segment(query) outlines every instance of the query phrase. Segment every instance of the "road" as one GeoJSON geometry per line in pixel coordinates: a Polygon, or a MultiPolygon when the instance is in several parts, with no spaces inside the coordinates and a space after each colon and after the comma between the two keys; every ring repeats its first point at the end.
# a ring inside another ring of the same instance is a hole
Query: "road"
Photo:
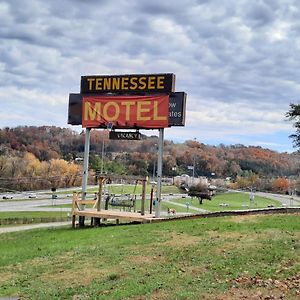
{"type": "MultiPolygon", "coordinates": [[[[70,196],[64,195],[58,195],[62,198],[54,199],[49,199],[50,195],[41,194],[37,194],[38,198],[34,199],[27,199],[24,201],[14,199],[8,200],[4,200],[0,201],[0,211],[70,211],[70,208],[63,208],[55,207],[56,205],[71,204],[72,201],[70,196]]],[[[256,192],[255,195],[279,201],[285,206],[295,206],[300,205],[300,197],[296,196],[292,198],[288,195],[275,194],[271,193],[260,192],[256,192]]],[[[186,205],[178,203],[171,201],[175,198],[179,198],[186,195],[177,194],[173,195],[162,195],[162,201],[170,204],[179,206],[186,208],[186,205]]],[[[188,208],[201,212],[208,212],[205,210],[197,207],[191,206],[188,208]]]]}
{"type": "Polygon", "coordinates": [[[286,195],[269,193],[261,192],[256,192],[255,195],[278,201],[282,203],[282,205],[287,206],[299,206],[300,204],[300,198],[299,196],[295,196],[291,197],[290,195],[286,195]]]}
{"type": "Polygon", "coordinates": [[[38,199],[22,201],[20,200],[11,200],[1,201],[0,204],[0,211],[69,211],[72,209],[68,208],[59,208],[55,207],[55,205],[70,204],[71,204],[72,200],[67,198],[63,198],[65,199],[38,199]],[[52,206],[54,205],[54,207],[46,207],[48,206],[52,206]]]}

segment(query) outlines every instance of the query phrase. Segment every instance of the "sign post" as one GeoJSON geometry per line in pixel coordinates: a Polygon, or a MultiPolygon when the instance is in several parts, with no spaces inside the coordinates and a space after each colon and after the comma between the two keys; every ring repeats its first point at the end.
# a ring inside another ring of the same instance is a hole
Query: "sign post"
{"type": "Polygon", "coordinates": [[[157,191],[155,206],[155,217],[158,218],[160,217],[161,196],[162,178],[162,164],[163,154],[164,134],[164,129],[160,127],[159,132],[158,149],[158,153],[157,172],[157,191]]]}
{"type": "MultiPolygon", "coordinates": [[[[90,128],[86,128],[85,137],[84,155],[83,168],[82,188],[82,200],[85,200],[86,198],[87,191],[88,175],[89,154],[90,146],[90,133],[91,129],[90,128]]],[[[85,217],[83,216],[79,216],[79,227],[83,227],[84,225],[85,217]]],[[[84,208],[82,207],[81,207],[82,209],[84,208]]]]}

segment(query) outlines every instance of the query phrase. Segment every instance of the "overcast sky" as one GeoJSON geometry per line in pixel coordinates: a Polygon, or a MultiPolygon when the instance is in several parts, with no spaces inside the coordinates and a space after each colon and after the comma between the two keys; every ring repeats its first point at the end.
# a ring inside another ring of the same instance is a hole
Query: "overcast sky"
{"type": "Polygon", "coordinates": [[[53,125],[67,127],[68,93],[79,93],[81,74],[176,73],[176,91],[185,91],[187,95],[186,127],[173,127],[165,130],[165,138],[178,142],[195,138],[200,142],[211,145],[226,144],[255,145],[280,151],[293,151],[292,142],[288,137],[294,130],[291,124],[284,119],[290,103],[298,103],[300,88],[300,3],[296,0],[174,0],[120,0],[47,0],[0,0],[0,97],[1,101],[0,127],[24,125],[53,125]]]}

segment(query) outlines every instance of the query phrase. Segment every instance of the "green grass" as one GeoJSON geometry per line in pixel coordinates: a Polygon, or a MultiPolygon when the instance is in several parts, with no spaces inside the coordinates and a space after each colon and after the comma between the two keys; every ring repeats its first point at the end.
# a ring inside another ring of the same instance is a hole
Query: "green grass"
{"type": "Polygon", "coordinates": [[[14,212],[0,212],[0,228],[3,226],[12,226],[24,224],[38,223],[53,222],[67,221],[71,219],[70,214],[71,213],[61,211],[61,212],[31,211],[16,211],[14,212]]]}
{"type": "MultiPolygon", "coordinates": [[[[105,186],[105,190],[109,190],[111,192],[109,193],[119,194],[123,193],[124,194],[128,193],[131,194],[141,194],[142,192],[142,186],[143,185],[139,184],[135,187],[135,185],[130,185],[126,184],[122,185],[115,185],[111,184],[113,185],[107,185],[105,186]]],[[[170,193],[177,194],[182,192],[175,186],[163,185],[162,188],[162,193],[164,194],[168,194],[170,193]]],[[[81,192],[81,188],[74,188],[74,190],[70,190],[66,191],[58,192],[54,193],[59,195],[72,194],[73,192],[81,192]]],[[[98,187],[96,186],[88,189],[87,193],[90,194],[98,193],[98,187]]],[[[151,189],[151,185],[147,183],[146,193],[150,195],[151,189]]]]}
{"type": "Polygon", "coordinates": [[[80,230],[73,230],[69,228],[25,231],[0,235],[0,297],[18,296],[22,299],[176,299],[254,299],[259,292],[262,299],[278,299],[283,296],[287,299],[296,299],[299,291],[300,253],[300,228],[299,215],[275,215],[273,216],[252,216],[213,218],[140,225],[114,226],[80,230]]]}
{"type": "MultiPolygon", "coordinates": [[[[236,210],[243,210],[251,208],[267,208],[269,204],[275,207],[279,207],[281,206],[280,202],[262,197],[256,196],[254,203],[250,208],[249,203],[249,198],[248,194],[244,193],[225,193],[214,196],[211,201],[207,200],[204,200],[201,206],[197,198],[185,198],[175,199],[171,201],[175,203],[172,204],[161,202],[161,210],[166,212],[168,208],[175,208],[177,212],[187,212],[186,208],[176,205],[176,203],[185,204],[188,202],[190,204],[189,213],[198,213],[198,211],[191,208],[194,207],[201,208],[208,211],[213,211],[236,210]],[[228,204],[228,207],[221,206],[222,202],[228,204]]],[[[71,204],[56,205],[55,207],[70,207],[71,209],[71,204]]],[[[149,211],[149,200],[146,200],[145,208],[149,211]]],[[[140,201],[137,201],[137,210],[140,210],[140,201]]],[[[108,208],[113,209],[111,206],[108,208]]],[[[85,207],[89,207],[88,205],[85,207]]]]}
{"type": "Polygon", "coordinates": [[[265,208],[269,205],[273,205],[275,207],[280,207],[281,203],[277,201],[269,199],[263,197],[255,196],[254,205],[250,206],[249,199],[249,195],[246,193],[224,193],[226,194],[221,194],[213,196],[211,201],[205,199],[201,206],[197,198],[190,199],[192,198],[178,199],[174,202],[183,203],[190,202],[191,206],[202,208],[209,211],[214,211],[235,210],[239,210],[253,208],[265,208]],[[227,207],[221,206],[223,202],[229,205],[227,207]]]}
{"type": "MultiPolygon", "coordinates": [[[[187,212],[187,209],[178,205],[161,202],[161,211],[163,211],[167,212],[168,208],[176,208],[176,211],[179,212],[187,212]]],[[[72,204],[62,204],[60,205],[48,206],[46,207],[66,208],[70,208],[71,211],[72,204]]],[[[145,202],[145,208],[146,212],[149,212],[150,210],[150,201],[148,198],[145,202]]],[[[141,208],[141,201],[139,200],[137,200],[136,205],[136,210],[140,210],[141,208]]],[[[109,208],[110,210],[113,209],[119,210],[123,208],[121,207],[114,207],[110,205],[109,208]]],[[[197,210],[189,209],[188,212],[192,213],[194,212],[198,212],[197,210]]],[[[88,204],[84,207],[88,208],[92,208],[93,205],[88,204]]],[[[102,207],[104,210],[104,203],[102,203],[102,207]]],[[[154,212],[154,207],[153,210],[154,212]]]]}

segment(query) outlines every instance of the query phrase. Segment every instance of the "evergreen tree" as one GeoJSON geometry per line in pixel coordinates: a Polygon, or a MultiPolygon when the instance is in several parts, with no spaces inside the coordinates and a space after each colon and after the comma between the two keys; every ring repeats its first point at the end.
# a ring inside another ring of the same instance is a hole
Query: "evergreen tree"
{"type": "Polygon", "coordinates": [[[300,105],[298,104],[290,104],[290,108],[288,112],[287,111],[286,116],[289,120],[294,122],[293,126],[297,129],[296,130],[295,134],[290,135],[289,137],[293,139],[294,147],[299,148],[300,148],[300,105]]]}

